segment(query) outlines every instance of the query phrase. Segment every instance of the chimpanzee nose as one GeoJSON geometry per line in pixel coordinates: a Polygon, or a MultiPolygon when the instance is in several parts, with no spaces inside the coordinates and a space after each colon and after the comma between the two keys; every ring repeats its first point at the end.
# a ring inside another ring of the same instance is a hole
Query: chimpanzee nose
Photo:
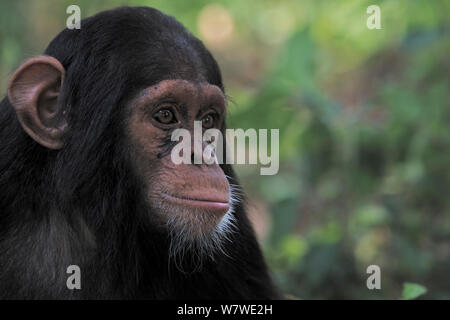
{"type": "Polygon", "coordinates": [[[209,165],[218,164],[216,154],[214,149],[210,150],[207,151],[209,152],[204,152],[206,147],[210,145],[210,144],[205,141],[204,140],[201,144],[201,148],[199,142],[198,144],[192,143],[191,150],[191,164],[193,164],[199,166],[205,166],[209,165]]]}

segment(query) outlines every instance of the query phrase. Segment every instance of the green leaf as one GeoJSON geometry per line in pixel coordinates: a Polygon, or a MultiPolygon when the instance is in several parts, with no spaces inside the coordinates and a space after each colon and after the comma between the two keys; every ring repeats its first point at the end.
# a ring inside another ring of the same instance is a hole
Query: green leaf
{"type": "Polygon", "coordinates": [[[427,290],[424,286],[418,284],[412,283],[404,283],[403,288],[402,296],[402,300],[408,300],[415,299],[424,294],[428,291],[427,290]]]}

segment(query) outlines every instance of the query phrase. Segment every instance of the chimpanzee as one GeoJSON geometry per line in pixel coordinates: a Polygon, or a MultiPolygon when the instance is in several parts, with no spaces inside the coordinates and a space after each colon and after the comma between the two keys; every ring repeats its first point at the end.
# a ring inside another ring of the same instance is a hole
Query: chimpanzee
{"type": "Polygon", "coordinates": [[[170,134],[177,128],[192,130],[194,121],[200,121],[204,129],[215,128],[225,131],[226,97],[219,67],[205,46],[173,18],[155,9],[144,7],[122,7],[99,13],[82,21],[80,30],[65,29],[52,40],[43,55],[28,60],[15,71],[9,83],[7,96],[0,104],[0,299],[276,299],[281,297],[272,281],[246,213],[241,189],[230,164],[174,164],[170,156],[174,144],[170,134]],[[68,288],[68,267],[75,265],[81,272],[80,288],[68,288]]]}

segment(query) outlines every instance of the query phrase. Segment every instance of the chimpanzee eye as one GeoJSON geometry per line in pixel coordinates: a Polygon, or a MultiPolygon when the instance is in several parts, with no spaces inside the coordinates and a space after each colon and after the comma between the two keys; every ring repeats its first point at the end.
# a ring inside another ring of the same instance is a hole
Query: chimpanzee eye
{"type": "Polygon", "coordinates": [[[212,114],[206,114],[202,119],[202,124],[203,128],[208,129],[214,127],[215,121],[214,115],[212,114]]]}
{"type": "Polygon", "coordinates": [[[167,124],[176,123],[177,121],[173,112],[169,109],[159,109],[153,116],[153,118],[160,123],[165,124],[167,124]]]}

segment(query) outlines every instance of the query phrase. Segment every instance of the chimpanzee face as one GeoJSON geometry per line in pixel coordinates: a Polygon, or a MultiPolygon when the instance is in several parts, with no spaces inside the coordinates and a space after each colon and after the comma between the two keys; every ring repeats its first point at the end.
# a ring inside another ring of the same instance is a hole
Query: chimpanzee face
{"type": "MultiPolygon", "coordinates": [[[[204,130],[214,128],[219,129],[224,125],[225,107],[225,99],[221,90],[216,86],[205,83],[197,83],[184,80],[165,80],[143,90],[129,105],[131,115],[127,123],[127,129],[132,149],[135,153],[134,164],[137,173],[145,186],[146,200],[152,210],[171,228],[183,233],[190,238],[202,238],[209,237],[220,224],[229,219],[227,215],[231,210],[230,186],[224,172],[218,164],[198,164],[190,163],[174,164],[171,155],[171,151],[174,144],[171,138],[172,131],[180,128],[187,129],[194,138],[194,121],[201,121],[204,130]]],[[[195,151],[193,147],[191,156],[193,160],[195,151]]]]}

